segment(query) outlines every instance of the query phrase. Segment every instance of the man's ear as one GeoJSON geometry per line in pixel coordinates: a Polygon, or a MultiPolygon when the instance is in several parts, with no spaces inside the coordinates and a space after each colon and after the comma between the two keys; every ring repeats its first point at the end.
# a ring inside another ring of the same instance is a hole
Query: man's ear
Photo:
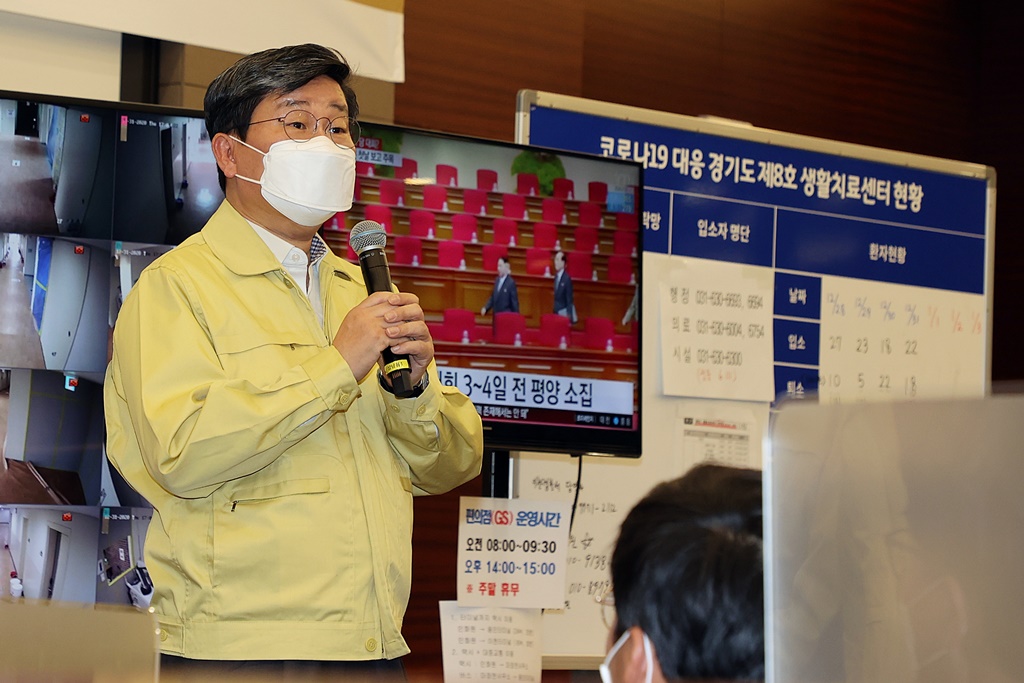
{"type": "MultiPolygon", "coordinates": [[[[629,683],[641,683],[647,680],[648,668],[653,667],[653,680],[662,680],[653,644],[649,645],[651,653],[651,662],[648,663],[643,630],[638,626],[634,626],[629,629],[629,636],[623,647],[623,655],[626,665],[625,680],[629,683]]],[[[649,637],[646,642],[650,643],[649,637]]]]}
{"type": "Polygon", "coordinates": [[[233,178],[237,171],[237,166],[235,158],[235,141],[223,133],[217,133],[213,138],[211,145],[214,156],[219,167],[227,178],[233,178]]]}

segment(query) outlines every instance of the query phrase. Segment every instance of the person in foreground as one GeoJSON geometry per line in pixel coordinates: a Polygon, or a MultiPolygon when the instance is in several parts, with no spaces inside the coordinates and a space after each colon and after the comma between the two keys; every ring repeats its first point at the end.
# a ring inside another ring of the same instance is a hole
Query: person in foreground
{"type": "Polygon", "coordinates": [[[600,671],[603,683],[624,683],[705,680],[763,680],[765,674],[762,545],[761,472],[705,463],[679,478],[657,485],[628,513],[613,551],[611,569],[616,621],[609,635],[609,650],[600,671]]]}
{"type": "Polygon", "coordinates": [[[437,379],[432,341],[416,295],[384,291],[367,296],[360,268],[334,255],[316,232],[325,219],[351,206],[355,174],[356,98],[348,83],[350,68],[338,52],[316,45],[298,45],[247,55],[212,81],[205,98],[206,122],[226,199],[204,228],[148,267],[127,296],[116,325],[105,387],[108,456],[119,471],[155,508],[144,549],[154,586],[163,664],[182,665],[186,660],[370,662],[369,671],[402,671],[399,659],[410,651],[400,632],[411,584],[412,495],[447,491],[479,475],[482,456],[482,423],[470,399],[437,379]],[[383,349],[409,355],[414,396],[398,400],[378,368],[383,349]]]}

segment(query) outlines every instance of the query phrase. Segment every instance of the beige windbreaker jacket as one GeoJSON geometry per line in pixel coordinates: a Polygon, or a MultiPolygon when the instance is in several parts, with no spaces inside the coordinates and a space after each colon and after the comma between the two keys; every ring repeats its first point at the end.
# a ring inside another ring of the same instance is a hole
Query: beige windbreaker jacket
{"type": "Polygon", "coordinates": [[[323,324],[249,224],[225,201],[203,230],[147,267],[127,297],[118,317],[104,390],[108,456],[121,474],[156,508],[145,543],[145,558],[155,586],[153,605],[160,620],[162,652],[199,659],[288,659],[355,660],[398,657],[409,651],[400,631],[410,591],[413,493],[442,493],[477,476],[482,463],[482,427],[473,403],[455,388],[442,386],[432,364],[428,388],[421,397],[399,400],[379,388],[375,373],[356,379],[331,342],[345,314],[367,296],[359,268],[329,253],[318,267],[325,312],[323,324]]]}

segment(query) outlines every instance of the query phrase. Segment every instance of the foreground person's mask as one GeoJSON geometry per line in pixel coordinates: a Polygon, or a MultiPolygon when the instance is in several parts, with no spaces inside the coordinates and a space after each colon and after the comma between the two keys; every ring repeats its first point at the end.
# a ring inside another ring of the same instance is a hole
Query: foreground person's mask
{"type": "MultiPolygon", "coordinates": [[[[608,652],[603,662],[599,667],[599,671],[602,683],[614,683],[610,669],[610,663],[618,651],[628,639],[630,632],[628,628],[619,638],[608,652]]],[[[646,633],[642,633],[646,660],[646,672],[645,683],[651,683],[653,675],[653,660],[652,651],[649,639],[646,633]]]]}
{"type": "Polygon", "coordinates": [[[236,174],[238,178],[261,186],[261,194],[277,211],[297,224],[311,227],[320,225],[336,213],[349,210],[352,205],[356,170],[356,155],[354,149],[338,146],[327,137],[320,134],[307,141],[283,140],[272,144],[266,154],[231,135],[233,139],[263,155],[264,171],[259,181],[236,174]]]}

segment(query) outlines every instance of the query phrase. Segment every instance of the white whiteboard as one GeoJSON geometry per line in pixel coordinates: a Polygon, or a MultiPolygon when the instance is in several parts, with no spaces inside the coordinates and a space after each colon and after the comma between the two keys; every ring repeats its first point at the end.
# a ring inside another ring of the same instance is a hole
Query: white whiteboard
{"type": "MultiPolygon", "coordinates": [[[[578,473],[581,484],[571,531],[567,567],[567,607],[563,610],[545,610],[543,623],[544,669],[595,669],[603,658],[608,634],[595,599],[609,582],[611,553],[621,522],[632,506],[656,483],[679,476],[695,465],[708,459],[757,468],[761,466],[762,437],[767,425],[768,405],[727,401],[657,400],[656,387],[648,387],[644,410],[651,424],[658,425],[645,437],[644,456],[640,459],[582,456],[582,471],[579,458],[558,454],[520,453],[516,456],[513,496],[529,499],[573,501],[578,473]],[[648,447],[648,438],[657,445],[648,447]]],[[[653,337],[644,344],[657,344],[653,337]]]]}
{"type": "MultiPolygon", "coordinates": [[[[516,142],[645,161],[642,295],[642,458],[637,462],[584,458],[580,510],[605,509],[604,513],[579,514],[572,534],[609,554],[623,515],[655,483],[678,476],[705,458],[760,468],[771,403],[706,398],[726,392],[680,396],[678,385],[690,380],[666,371],[665,359],[689,341],[671,327],[673,312],[662,303],[664,284],[684,276],[688,268],[721,265],[719,284],[695,283],[694,287],[729,296],[728,273],[738,267],[767,269],[774,280],[771,359],[750,355],[772,364],[775,392],[805,398],[818,389],[823,402],[839,402],[982,396],[988,392],[990,376],[995,175],[991,168],[693,117],[534,91],[520,92],[516,142]],[[849,179],[862,176],[886,187],[885,204],[851,204],[844,189],[842,198],[809,182],[800,186],[801,167],[849,179]],[[723,247],[707,240],[706,211],[719,211],[729,225],[749,228],[748,233],[726,230],[723,247]],[[741,176],[761,166],[786,181],[791,167],[796,174],[788,189],[741,176]],[[705,161],[699,178],[685,163],[697,149],[705,161]],[[714,154],[735,166],[735,176],[723,163],[714,177],[708,164],[714,154]]],[[[545,614],[545,668],[595,668],[605,653],[607,633],[593,598],[608,579],[608,572],[586,564],[587,553],[576,547],[577,561],[569,566],[569,608],[545,614]]],[[[522,497],[560,496],[571,501],[577,463],[568,457],[522,453],[516,459],[513,488],[522,497]],[[548,479],[563,482],[557,491],[543,490],[548,479]]]]}

